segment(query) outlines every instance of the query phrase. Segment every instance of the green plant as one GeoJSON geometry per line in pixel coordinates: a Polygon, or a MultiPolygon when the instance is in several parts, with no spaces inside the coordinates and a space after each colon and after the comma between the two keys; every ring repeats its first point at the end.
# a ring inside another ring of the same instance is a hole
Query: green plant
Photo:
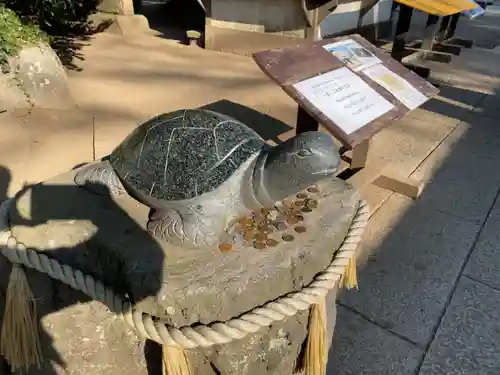
{"type": "Polygon", "coordinates": [[[1,5],[0,6],[0,65],[3,65],[9,57],[16,54],[23,45],[30,44],[37,44],[41,42],[49,42],[48,36],[35,25],[28,23],[23,23],[15,12],[1,5]]]}
{"type": "Polygon", "coordinates": [[[88,25],[87,20],[89,14],[95,11],[99,0],[0,0],[0,4],[2,3],[8,8],[13,10],[24,20],[28,20],[38,26],[49,35],[58,36],[66,36],[69,34],[80,34],[85,32],[88,25]]]}

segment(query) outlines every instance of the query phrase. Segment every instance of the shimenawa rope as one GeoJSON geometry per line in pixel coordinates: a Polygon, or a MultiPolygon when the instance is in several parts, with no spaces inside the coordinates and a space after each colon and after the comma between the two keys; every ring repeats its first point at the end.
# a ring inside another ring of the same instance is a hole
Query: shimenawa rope
{"type": "Polygon", "coordinates": [[[354,259],[356,249],[369,217],[369,210],[367,202],[361,201],[344,241],[325,270],[316,275],[313,281],[300,291],[287,294],[228,321],[222,323],[176,328],[157,321],[150,315],[134,308],[130,301],[123,297],[115,294],[113,290],[91,276],[83,274],[80,270],[74,269],[67,265],[62,265],[57,261],[36,250],[28,248],[13,237],[10,231],[8,220],[8,207],[11,201],[7,200],[0,205],[0,251],[11,263],[34,269],[62,282],[104,304],[113,311],[121,315],[128,324],[136,329],[141,337],[153,340],[163,345],[186,349],[190,349],[228,343],[241,338],[273,323],[282,320],[321,302],[330,290],[342,282],[348,286],[357,287],[354,259]]]}

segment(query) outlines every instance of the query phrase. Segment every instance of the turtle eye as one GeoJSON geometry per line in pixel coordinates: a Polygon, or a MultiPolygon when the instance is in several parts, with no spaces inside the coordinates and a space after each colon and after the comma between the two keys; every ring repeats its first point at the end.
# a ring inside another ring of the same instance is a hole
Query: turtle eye
{"type": "Polygon", "coordinates": [[[301,157],[302,158],[309,156],[311,156],[313,154],[311,150],[309,149],[303,149],[299,151],[298,150],[297,156],[301,157]]]}

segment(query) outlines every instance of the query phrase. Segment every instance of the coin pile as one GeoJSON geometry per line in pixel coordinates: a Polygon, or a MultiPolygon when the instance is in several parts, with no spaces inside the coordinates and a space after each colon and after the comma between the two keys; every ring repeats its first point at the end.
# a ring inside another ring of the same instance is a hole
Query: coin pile
{"type": "Polygon", "coordinates": [[[295,240],[295,235],[307,232],[305,216],[318,207],[318,200],[314,195],[320,192],[317,186],[312,186],[305,191],[297,194],[295,198],[289,198],[277,203],[271,208],[263,208],[246,216],[234,220],[230,225],[227,231],[227,238],[219,246],[219,250],[223,252],[231,251],[236,243],[241,242],[245,246],[250,246],[256,249],[261,250],[271,247],[276,247],[282,241],[287,242],[291,242],[295,240]]]}

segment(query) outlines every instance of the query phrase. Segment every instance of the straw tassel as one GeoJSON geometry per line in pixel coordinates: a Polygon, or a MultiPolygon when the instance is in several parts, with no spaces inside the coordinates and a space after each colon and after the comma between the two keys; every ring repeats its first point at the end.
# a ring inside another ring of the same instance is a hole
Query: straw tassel
{"type": "Polygon", "coordinates": [[[308,337],[306,346],[305,359],[304,365],[305,375],[325,375],[326,373],[327,356],[326,331],[326,301],[324,296],[317,304],[312,305],[310,313],[308,331],[308,337]]]}
{"type": "Polygon", "coordinates": [[[354,254],[349,260],[348,264],[346,267],[342,282],[344,287],[349,290],[352,289],[358,289],[357,271],[356,266],[356,258],[354,254]]]}
{"type": "Polygon", "coordinates": [[[36,304],[26,275],[21,265],[13,265],[11,272],[7,289],[4,315],[0,340],[0,353],[9,364],[14,371],[19,370],[27,370],[33,365],[41,366],[41,351],[36,308],[36,304]]]}
{"type": "Polygon", "coordinates": [[[187,356],[185,350],[181,347],[163,345],[163,375],[193,375],[193,373],[187,356]]]}

